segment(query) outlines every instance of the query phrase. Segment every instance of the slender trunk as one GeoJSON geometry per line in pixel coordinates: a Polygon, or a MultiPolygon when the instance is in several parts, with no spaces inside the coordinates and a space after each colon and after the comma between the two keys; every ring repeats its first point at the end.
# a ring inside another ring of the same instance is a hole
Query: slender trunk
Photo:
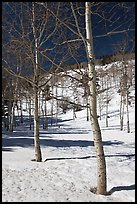
{"type": "MultiPolygon", "coordinates": [[[[19,111],[19,107],[18,102],[16,107],[17,109],[17,116],[19,120],[20,115],[19,111]]],[[[17,124],[19,127],[20,123],[20,122],[18,122],[17,124]]]]}
{"type": "Polygon", "coordinates": [[[86,96],[86,102],[87,100],[86,104],[87,102],[87,109],[86,107],[87,111],[87,121],[89,121],[89,107],[88,96],[86,96]]]}
{"type": "Polygon", "coordinates": [[[40,145],[39,138],[39,122],[38,107],[38,89],[35,85],[34,90],[34,137],[35,153],[35,158],[37,162],[41,162],[42,160],[40,145]]]}
{"type": "MultiPolygon", "coordinates": [[[[54,120],[53,115],[53,111],[54,103],[54,99],[52,99],[51,104],[51,119],[50,123],[52,127],[53,123],[53,118],[54,120]]],[[[52,93],[54,96],[53,89],[53,85],[52,88],[52,93]]]]}
{"type": "Polygon", "coordinates": [[[77,119],[76,118],[75,105],[73,107],[73,120],[77,119]]]}
{"type": "Polygon", "coordinates": [[[45,104],[44,108],[45,116],[45,129],[48,129],[48,123],[47,110],[47,96],[45,96],[45,104]]]}
{"type": "Polygon", "coordinates": [[[45,129],[44,116],[44,106],[43,108],[44,104],[44,98],[42,94],[42,101],[41,106],[42,118],[42,123],[43,129],[45,129]]]}
{"type": "Polygon", "coordinates": [[[29,119],[30,131],[31,129],[31,98],[29,98],[29,105],[28,103],[29,107],[29,119]]]}
{"type": "Polygon", "coordinates": [[[106,127],[108,127],[108,104],[106,104],[106,127]]]}
{"type": "Polygon", "coordinates": [[[133,83],[133,79],[132,81],[133,77],[133,69],[131,65],[130,68],[130,84],[132,87],[133,83]]]}
{"type": "Polygon", "coordinates": [[[107,77],[106,80],[106,90],[107,88],[106,93],[106,127],[108,127],[108,109],[109,103],[108,90],[108,75],[105,77],[107,77]]]}
{"type": "Polygon", "coordinates": [[[122,110],[121,121],[122,130],[123,130],[124,120],[124,116],[125,104],[124,105],[125,101],[124,97],[123,96],[122,106],[122,110]]]}
{"type": "Polygon", "coordinates": [[[102,99],[101,95],[102,94],[98,95],[98,100],[99,112],[99,119],[101,120],[102,109],[101,102],[102,104],[101,97],[102,99]]]}
{"type": "Polygon", "coordinates": [[[12,103],[10,99],[8,102],[8,125],[7,130],[11,131],[12,132],[13,131],[12,120],[12,103]]]}
{"type": "Polygon", "coordinates": [[[23,123],[23,119],[22,106],[22,100],[20,100],[20,123],[23,123]]]}
{"type": "Polygon", "coordinates": [[[34,58],[35,62],[34,71],[34,138],[35,154],[35,158],[37,162],[41,162],[42,160],[41,150],[40,146],[39,135],[39,123],[38,106],[38,86],[39,76],[38,59],[38,45],[35,29],[35,17],[34,4],[36,3],[32,2],[32,12],[33,20],[32,25],[34,38],[35,44],[34,58]]]}
{"type": "MultiPolygon", "coordinates": [[[[15,109],[15,102],[13,102],[12,113],[12,126],[15,127],[16,127],[16,122],[15,109]]],[[[13,129],[13,128],[12,127],[12,129],[13,129]]]]}
{"type": "Polygon", "coordinates": [[[128,103],[128,91],[127,89],[126,98],[126,104],[127,118],[127,133],[130,133],[129,118],[129,114],[128,103]]]}
{"type": "Polygon", "coordinates": [[[47,119],[47,115],[46,111],[47,113],[46,108],[46,94],[44,97],[43,95],[41,108],[42,112],[43,122],[43,129],[48,129],[47,119]]]}
{"type": "Polygon", "coordinates": [[[106,165],[103,147],[102,137],[101,136],[101,132],[98,121],[97,116],[97,107],[96,94],[97,96],[96,89],[96,77],[94,60],[93,47],[93,41],[91,23],[91,12],[90,8],[91,2],[87,2],[85,3],[86,9],[85,17],[86,25],[86,29],[87,49],[88,66],[89,82],[90,95],[89,93],[90,112],[91,124],[92,127],[94,142],[96,152],[97,164],[97,189],[96,193],[106,195],[106,165]]]}
{"type": "Polygon", "coordinates": [[[102,108],[100,107],[99,111],[100,109],[100,116],[99,117],[101,121],[102,108]]]}
{"type": "Polygon", "coordinates": [[[123,130],[123,126],[124,112],[124,107],[123,96],[121,95],[120,108],[120,128],[121,132],[123,130]]]}
{"type": "Polygon", "coordinates": [[[10,109],[9,111],[10,104],[9,106],[9,102],[8,100],[7,109],[7,114],[6,127],[7,132],[9,129],[9,124],[10,118],[9,120],[10,116],[10,111],[9,113],[10,109]]]}
{"type": "Polygon", "coordinates": [[[122,122],[121,124],[122,120],[121,122],[122,114],[122,97],[121,95],[120,106],[120,129],[122,132],[122,122]]]}
{"type": "Polygon", "coordinates": [[[13,132],[13,127],[16,127],[14,126],[15,122],[14,124],[15,120],[15,115],[14,117],[15,113],[14,115],[15,109],[15,102],[13,102],[11,110],[10,123],[10,131],[13,132]]]}
{"type": "MultiPolygon", "coordinates": [[[[57,127],[58,119],[58,100],[56,100],[56,125],[57,127]]],[[[58,90],[56,85],[56,99],[58,96],[58,90]]]]}

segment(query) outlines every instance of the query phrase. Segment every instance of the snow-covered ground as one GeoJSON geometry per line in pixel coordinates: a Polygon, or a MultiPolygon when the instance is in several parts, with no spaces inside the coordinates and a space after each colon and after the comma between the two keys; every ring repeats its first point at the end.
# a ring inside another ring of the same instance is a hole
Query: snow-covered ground
{"type": "MultiPolygon", "coordinates": [[[[113,87],[110,89],[111,93],[111,99],[109,105],[109,116],[108,127],[106,127],[106,122],[105,117],[106,111],[105,107],[103,107],[101,120],[99,119],[102,135],[106,160],[107,172],[107,191],[111,191],[111,194],[106,196],[93,194],[90,190],[91,188],[96,187],[96,160],[95,151],[90,122],[86,120],[86,110],[83,110],[76,112],[77,119],[73,120],[73,113],[70,109],[66,114],[60,114],[58,120],[59,118],[58,126],[49,126],[49,130],[43,130],[41,124],[40,129],[40,139],[42,154],[42,162],[31,161],[34,159],[34,145],[33,130],[29,131],[29,126],[27,118],[28,112],[23,112],[24,116],[24,124],[16,128],[13,133],[3,131],[2,138],[2,202],[135,202],[135,105],[133,99],[129,109],[130,133],[127,133],[126,128],[126,111],[124,118],[124,131],[120,131],[119,110],[120,104],[120,96],[113,87]]],[[[74,89],[70,90],[71,80],[65,80],[63,85],[65,88],[64,93],[73,101],[76,94],[80,102],[83,103],[82,101],[81,94],[74,93],[74,89]]],[[[135,96],[134,87],[131,87],[131,95],[135,96]]],[[[51,101],[48,101],[48,107],[50,112],[51,101]]],[[[58,89],[58,94],[62,94],[62,89],[58,89]]],[[[79,93],[82,89],[80,87],[79,93]]]]}
{"type": "Polygon", "coordinates": [[[113,111],[109,120],[109,127],[105,128],[105,119],[99,120],[102,131],[102,136],[106,158],[107,172],[107,190],[112,192],[112,194],[107,196],[97,195],[91,192],[89,189],[96,186],[96,161],[95,152],[90,122],[86,121],[86,110],[83,110],[76,113],[77,117],[74,121],[72,111],[70,111],[65,114],[60,115],[59,127],[53,126],[46,130],[40,129],[40,137],[43,161],[43,162],[30,161],[34,158],[34,152],[33,131],[30,131],[28,126],[18,126],[13,133],[3,132],[2,165],[2,202],[135,202],[135,115],[135,109],[133,105],[130,109],[130,123],[131,133],[126,133],[126,126],[124,127],[124,131],[120,131],[119,120],[119,116],[115,112],[118,108],[115,103],[115,109],[113,104],[113,111]]]}

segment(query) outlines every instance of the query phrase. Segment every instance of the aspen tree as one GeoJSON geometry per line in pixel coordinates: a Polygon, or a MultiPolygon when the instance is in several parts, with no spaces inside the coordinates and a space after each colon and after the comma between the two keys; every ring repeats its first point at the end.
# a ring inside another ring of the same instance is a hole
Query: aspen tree
{"type": "Polygon", "coordinates": [[[89,83],[88,82],[90,92],[89,94],[90,114],[91,123],[93,134],[95,148],[96,152],[97,166],[97,187],[96,194],[101,194],[105,195],[106,193],[107,186],[106,177],[106,163],[104,153],[102,140],[100,127],[99,126],[97,115],[97,103],[96,96],[97,98],[96,87],[96,76],[94,60],[94,54],[93,41],[92,30],[91,11],[91,3],[89,2],[85,2],[85,14],[86,32],[87,52],[88,63],[88,67],[89,83]]]}

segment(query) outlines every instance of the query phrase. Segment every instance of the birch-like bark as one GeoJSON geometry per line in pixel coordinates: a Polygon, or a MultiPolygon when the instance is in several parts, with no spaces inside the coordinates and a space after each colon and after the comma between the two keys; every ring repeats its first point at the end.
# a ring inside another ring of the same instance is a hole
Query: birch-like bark
{"type": "Polygon", "coordinates": [[[89,96],[90,112],[91,125],[92,127],[94,142],[96,152],[97,164],[97,189],[96,194],[101,194],[105,195],[106,193],[106,165],[103,147],[102,139],[101,135],[101,131],[99,125],[97,117],[97,102],[96,95],[97,97],[96,88],[96,77],[94,59],[93,40],[91,23],[91,2],[85,2],[86,11],[85,12],[86,33],[87,47],[88,68],[89,81],[88,85],[89,85],[90,92],[89,96]]]}
{"type": "Polygon", "coordinates": [[[48,129],[48,122],[47,109],[47,96],[45,94],[45,104],[44,108],[45,120],[45,128],[43,129],[48,129]]]}
{"type": "Polygon", "coordinates": [[[89,103],[88,96],[86,96],[86,102],[87,108],[86,106],[87,117],[87,121],[89,121],[89,103]]]}
{"type": "Polygon", "coordinates": [[[35,26],[35,17],[34,2],[32,2],[32,24],[34,40],[35,45],[33,46],[35,46],[34,57],[35,66],[34,67],[34,138],[35,154],[35,159],[37,162],[41,162],[42,160],[41,150],[40,146],[39,135],[39,123],[38,106],[38,86],[39,76],[38,59],[38,45],[36,33],[35,26]]]}
{"type": "MultiPolygon", "coordinates": [[[[56,100],[56,125],[57,127],[58,119],[58,100],[56,100]]],[[[58,90],[56,85],[56,99],[58,96],[58,90]]]]}
{"type": "Polygon", "coordinates": [[[22,111],[23,113],[22,106],[22,100],[20,100],[20,122],[22,125],[23,121],[23,114],[22,111]]]}
{"type": "Polygon", "coordinates": [[[126,104],[127,118],[127,133],[130,133],[130,129],[129,120],[129,110],[128,103],[129,103],[128,90],[126,90],[126,104]]]}
{"type": "MultiPolygon", "coordinates": [[[[121,95],[121,99],[120,108],[120,130],[123,131],[124,119],[125,103],[124,105],[125,102],[123,101],[125,101],[124,96],[121,95]]],[[[121,94],[122,94],[122,93],[121,92],[121,94]]]]}
{"type": "Polygon", "coordinates": [[[29,102],[28,100],[29,105],[28,103],[29,111],[29,119],[30,131],[31,129],[31,97],[29,95],[29,102]]]}

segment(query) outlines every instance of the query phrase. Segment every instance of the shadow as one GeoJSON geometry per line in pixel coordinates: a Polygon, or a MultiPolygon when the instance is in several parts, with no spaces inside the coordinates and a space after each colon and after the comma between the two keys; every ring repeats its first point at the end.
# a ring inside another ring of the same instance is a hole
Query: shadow
{"type": "MultiPolygon", "coordinates": [[[[83,140],[73,140],[55,139],[46,139],[50,136],[47,135],[46,136],[40,137],[40,145],[43,146],[49,146],[58,148],[59,147],[71,147],[76,146],[83,147],[94,146],[94,142],[93,141],[83,140]]],[[[15,146],[26,147],[35,145],[34,144],[34,139],[32,135],[23,136],[24,135],[22,132],[22,137],[20,134],[15,134],[16,132],[12,135],[14,136],[6,137],[5,136],[2,140],[2,146],[8,148],[10,145],[10,147],[15,146]]],[[[123,143],[119,141],[104,141],[103,143],[104,147],[106,145],[120,145],[123,143]]]]}
{"type": "MultiPolygon", "coordinates": [[[[96,155],[91,155],[93,156],[85,156],[81,157],[83,156],[77,157],[59,157],[49,158],[45,159],[44,163],[46,161],[59,160],[63,160],[78,159],[83,159],[96,158],[96,155]]],[[[120,155],[105,155],[105,157],[128,157],[129,159],[135,156],[135,154],[131,154],[127,155],[123,154],[118,154],[120,155]]]]}
{"type": "Polygon", "coordinates": [[[87,134],[90,132],[86,130],[82,130],[74,131],[74,128],[73,130],[68,128],[69,129],[64,129],[61,131],[59,131],[55,132],[55,130],[51,132],[48,131],[48,130],[44,132],[41,133],[40,131],[40,135],[43,134],[74,134],[72,135],[77,134],[87,134]]]}
{"type": "Polygon", "coordinates": [[[113,141],[103,141],[103,145],[105,146],[106,145],[111,145],[109,146],[116,145],[122,145],[124,142],[119,141],[115,140],[113,141]]]}
{"type": "Polygon", "coordinates": [[[135,190],[135,184],[128,186],[120,186],[114,187],[108,192],[111,194],[117,191],[128,190],[135,190]]]}
{"type": "MultiPolygon", "coordinates": [[[[64,140],[48,139],[42,140],[44,139],[40,140],[41,145],[47,146],[58,147],[72,147],[76,146],[83,147],[94,146],[94,141],[80,140],[65,140],[63,139],[64,140]]],[[[110,141],[106,141],[102,143],[104,144],[102,145],[118,145],[122,143],[123,142],[116,141],[114,142],[110,141]]]]}
{"type": "Polygon", "coordinates": [[[120,130],[120,126],[119,125],[117,126],[111,126],[100,128],[103,130],[120,130]]]}
{"type": "Polygon", "coordinates": [[[94,146],[94,142],[93,141],[79,140],[52,140],[48,139],[44,141],[43,141],[41,145],[56,147],[72,147],[76,146],[83,147],[94,146]]]}
{"type": "Polygon", "coordinates": [[[59,119],[59,122],[66,122],[74,120],[72,119],[63,119],[65,120],[59,119]]]}
{"type": "MultiPolygon", "coordinates": [[[[65,125],[60,123],[62,123],[74,120],[72,119],[64,119],[53,117],[49,117],[48,115],[47,119],[49,128],[50,127],[51,127],[57,124],[58,125],[64,126],[65,125]]],[[[43,116],[40,116],[39,121],[40,127],[44,126],[43,125],[43,116]]],[[[44,119],[45,121],[45,116],[44,119]]]]}
{"type": "Polygon", "coordinates": [[[4,151],[13,152],[13,148],[10,148],[2,147],[2,151],[4,151]]]}
{"type": "Polygon", "coordinates": [[[65,157],[52,158],[48,158],[44,160],[44,162],[48,161],[57,160],[64,160],[77,159],[87,159],[92,157],[90,156],[85,156],[83,157],[69,157],[63,158],[65,157]]]}
{"type": "MultiPolygon", "coordinates": [[[[76,146],[83,147],[94,146],[94,142],[89,140],[78,140],[68,139],[70,140],[62,139],[56,139],[55,140],[54,135],[59,134],[73,134],[71,135],[78,134],[85,134],[89,133],[89,130],[81,129],[78,130],[73,128],[62,128],[64,129],[58,128],[52,128],[51,126],[51,129],[45,130],[40,130],[40,145],[45,146],[49,146],[58,148],[61,147],[71,147],[76,146]]],[[[14,130],[14,132],[4,132],[2,140],[3,151],[6,151],[6,147],[8,152],[9,151],[10,148],[8,147],[17,147],[15,146],[25,147],[34,146],[34,131],[32,130],[27,129],[29,128],[24,127],[24,123],[23,125],[14,130]]],[[[103,141],[103,145],[111,146],[114,145],[119,145],[123,144],[123,142],[115,140],[113,141],[103,141]]],[[[69,121],[70,119],[66,120],[60,120],[60,122],[69,121]]],[[[28,118],[24,118],[25,123],[26,122],[28,122],[28,118]]]]}
{"type": "MultiPolygon", "coordinates": [[[[57,139],[59,140],[53,139],[42,139],[41,141],[40,139],[40,144],[44,146],[60,147],[72,147],[76,146],[83,147],[94,146],[94,141],[82,140],[61,140],[57,139]]],[[[107,141],[103,142],[104,147],[106,145],[118,145],[122,144],[122,142],[116,141],[114,142],[110,141],[107,141]]]]}
{"type": "MultiPolygon", "coordinates": [[[[74,119],[64,119],[53,117],[51,117],[47,116],[48,126],[51,127],[57,125],[55,124],[59,125],[64,126],[64,124],[60,124],[66,122],[73,120],[74,119]]],[[[15,115],[16,125],[18,127],[25,126],[23,127],[29,129],[30,120],[28,116],[23,115],[23,123],[20,123],[20,117],[16,116],[15,115]]],[[[45,120],[45,116],[44,119],[42,115],[39,115],[39,126],[42,127],[43,125],[43,120],[45,120]]],[[[31,124],[33,130],[34,122],[34,118],[32,114],[31,119],[31,124]]]]}
{"type": "Polygon", "coordinates": [[[8,147],[13,147],[17,146],[22,147],[27,147],[35,145],[34,144],[34,139],[32,138],[33,139],[29,138],[18,138],[20,137],[16,138],[10,138],[12,137],[8,138],[3,138],[2,141],[2,147],[5,147],[1,149],[3,150],[2,151],[7,148],[8,150],[8,147]]]}
{"type": "Polygon", "coordinates": [[[126,157],[128,159],[132,159],[130,158],[135,157],[135,154],[116,154],[114,155],[105,155],[105,157],[126,157]]]}

